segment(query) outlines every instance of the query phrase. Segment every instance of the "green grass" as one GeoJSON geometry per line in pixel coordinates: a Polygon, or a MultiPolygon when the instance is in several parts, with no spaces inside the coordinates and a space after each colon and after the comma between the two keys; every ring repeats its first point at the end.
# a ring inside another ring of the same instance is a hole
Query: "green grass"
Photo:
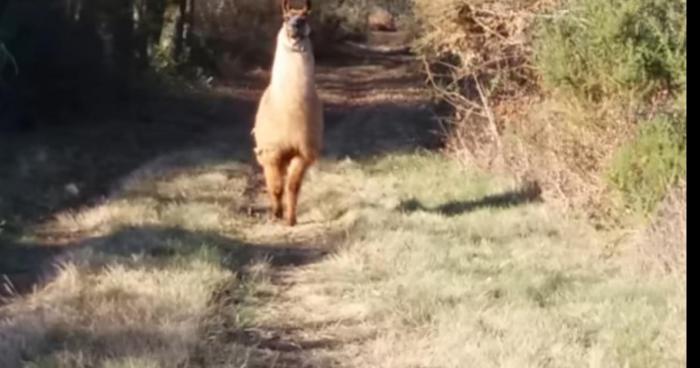
{"type": "Polygon", "coordinates": [[[475,366],[626,366],[679,366],[684,358],[676,354],[684,337],[682,329],[668,327],[684,321],[673,297],[677,292],[673,279],[651,280],[621,271],[617,262],[601,260],[605,238],[582,224],[568,220],[541,204],[534,203],[504,208],[485,206],[462,213],[446,215],[428,208],[450,202],[470,202],[509,189],[508,183],[481,175],[462,171],[453,163],[435,155],[389,156],[360,170],[352,179],[366,183],[357,196],[374,197],[379,206],[361,206],[347,210],[347,216],[356,213],[357,220],[338,253],[302,271],[294,279],[297,286],[286,292],[290,302],[262,312],[264,324],[292,318],[292,323],[320,325],[318,334],[348,341],[356,334],[373,336],[355,346],[361,353],[351,359],[349,351],[331,351],[350,360],[348,365],[393,367],[420,366],[458,367],[468,363],[475,366]],[[427,209],[407,210],[393,204],[410,199],[417,201],[427,209]]]}
{"type": "Polygon", "coordinates": [[[622,193],[626,206],[638,213],[649,215],[655,210],[657,205],[668,192],[670,187],[686,177],[687,165],[687,151],[684,124],[679,123],[672,116],[660,116],[648,122],[644,122],[635,138],[617,152],[608,176],[611,183],[622,193]]]}

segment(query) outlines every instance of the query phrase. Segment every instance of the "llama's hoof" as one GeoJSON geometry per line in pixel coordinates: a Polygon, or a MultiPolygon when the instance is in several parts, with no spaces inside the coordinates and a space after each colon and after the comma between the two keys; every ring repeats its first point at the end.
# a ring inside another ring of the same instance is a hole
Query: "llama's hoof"
{"type": "Polygon", "coordinates": [[[274,209],[271,211],[270,216],[271,220],[278,220],[283,218],[283,212],[281,208],[277,208],[279,209],[274,209]]]}
{"type": "Polygon", "coordinates": [[[287,218],[287,225],[291,227],[295,226],[297,223],[297,221],[295,217],[290,217],[292,218],[287,218]]]}

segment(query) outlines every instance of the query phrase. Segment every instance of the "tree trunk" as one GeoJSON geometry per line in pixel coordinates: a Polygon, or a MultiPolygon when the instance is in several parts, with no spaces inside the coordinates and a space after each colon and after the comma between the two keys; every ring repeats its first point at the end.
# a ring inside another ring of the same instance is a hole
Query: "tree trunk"
{"type": "Polygon", "coordinates": [[[161,56],[161,62],[167,66],[172,65],[176,59],[181,38],[182,18],[181,5],[176,2],[170,1],[165,6],[163,13],[163,20],[158,49],[161,56]]]}
{"type": "Polygon", "coordinates": [[[178,58],[181,60],[189,60],[191,56],[193,43],[194,17],[194,6],[195,0],[181,0],[180,6],[182,17],[180,44],[180,49],[178,52],[178,58]]]}
{"type": "Polygon", "coordinates": [[[192,51],[193,39],[195,0],[170,0],[166,5],[163,14],[163,22],[159,45],[160,52],[164,62],[168,64],[175,62],[182,62],[190,59],[192,51]]]}

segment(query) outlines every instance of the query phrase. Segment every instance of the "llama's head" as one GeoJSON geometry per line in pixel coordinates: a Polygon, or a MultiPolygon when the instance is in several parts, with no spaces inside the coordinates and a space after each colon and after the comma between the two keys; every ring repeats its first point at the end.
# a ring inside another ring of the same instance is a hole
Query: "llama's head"
{"type": "Polygon", "coordinates": [[[282,9],[284,22],[283,25],[284,31],[288,40],[293,44],[297,44],[303,42],[309,37],[311,30],[309,23],[309,16],[311,12],[311,0],[305,0],[305,6],[300,9],[294,9],[290,7],[289,0],[282,0],[282,9]]]}

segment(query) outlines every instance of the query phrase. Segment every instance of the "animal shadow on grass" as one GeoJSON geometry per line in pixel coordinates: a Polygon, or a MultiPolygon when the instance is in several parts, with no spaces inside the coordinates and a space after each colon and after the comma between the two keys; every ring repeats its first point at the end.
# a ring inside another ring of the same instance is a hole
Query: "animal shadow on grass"
{"type": "Polygon", "coordinates": [[[541,201],[541,189],[539,185],[533,182],[525,185],[519,189],[486,196],[476,200],[458,201],[453,201],[431,208],[425,206],[414,198],[407,200],[401,202],[397,209],[402,212],[412,212],[421,211],[441,214],[447,216],[454,216],[489,207],[496,208],[506,208],[528,203],[541,201]]]}

